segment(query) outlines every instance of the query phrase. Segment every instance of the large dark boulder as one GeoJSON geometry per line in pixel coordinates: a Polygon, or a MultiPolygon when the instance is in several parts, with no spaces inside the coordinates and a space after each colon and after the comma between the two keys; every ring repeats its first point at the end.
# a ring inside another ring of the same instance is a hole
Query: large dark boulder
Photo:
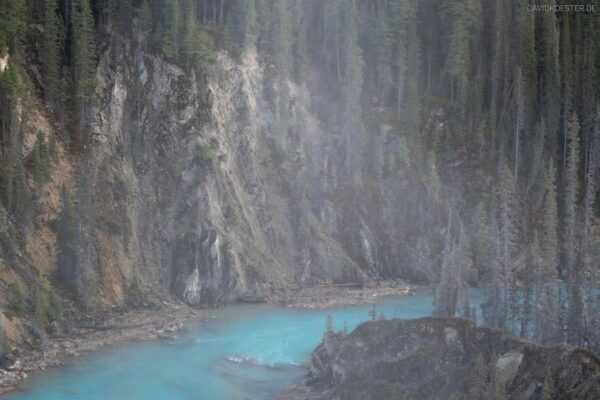
{"type": "Polygon", "coordinates": [[[285,393],[281,398],[290,399],[338,399],[349,400],[430,399],[600,399],[600,360],[593,354],[585,350],[565,345],[544,346],[520,339],[497,330],[476,327],[471,321],[455,318],[424,318],[416,320],[383,320],[364,323],[347,336],[336,333],[328,334],[323,343],[316,348],[312,355],[309,377],[303,384],[285,393]]]}

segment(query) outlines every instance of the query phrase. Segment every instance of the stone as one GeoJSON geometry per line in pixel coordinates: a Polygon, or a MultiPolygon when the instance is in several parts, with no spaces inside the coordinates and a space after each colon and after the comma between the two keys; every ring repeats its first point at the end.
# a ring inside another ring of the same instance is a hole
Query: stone
{"type": "Polygon", "coordinates": [[[542,346],[493,329],[476,327],[471,321],[457,318],[437,318],[430,317],[414,320],[387,320],[371,321],[361,324],[351,334],[332,333],[313,351],[307,379],[303,383],[281,394],[278,399],[295,400],[315,400],[336,399],[353,400],[426,399],[439,400],[453,399],[480,400],[480,394],[473,390],[477,359],[483,354],[486,370],[495,372],[498,382],[494,383],[489,378],[476,384],[488,389],[494,384],[504,385],[509,399],[539,399],[541,384],[548,375],[553,377],[553,399],[572,399],[579,400],[600,398],[600,359],[589,351],[565,345],[542,346]]]}

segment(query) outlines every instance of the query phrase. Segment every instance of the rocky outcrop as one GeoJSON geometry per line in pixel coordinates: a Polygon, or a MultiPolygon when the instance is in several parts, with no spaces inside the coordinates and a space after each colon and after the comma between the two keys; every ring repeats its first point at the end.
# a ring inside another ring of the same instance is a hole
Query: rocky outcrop
{"type": "Polygon", "coordinates": [[[291,285],[307,286],[325,282],[362,282],[378,277],[381,259],[373,229],[363,222],[358,211],[335,203],[325,192],[338,197],[334,146],[336,134],[327,131],[311,111],[311,95],[305,86],[282,77],[266,79],[266,68],[255,50],[250,49],[236,62],[223,52],[217,53],[211,80],[201,85],[192,72],[147,51],[136,41],[114,36],[99,60],[97,98],[92,125],[92,143],[80,165],[96,200],[89,211],[93,233],[83,248],[76,288],[88,304],[112,306],[126,303],[132,292],[141,293],[148,298],[162,298],[174,295],[193,305],[212,306],[241,299],[267,300],[273,291],[291,285]]]}
{"type": "Polygon", "coordinates": [[[281,399],[342,399],[346,400],[407,399],[568,399],[591,399],[600,397],[600,360],[590,352],[565,345],[543,346],[519,339],[500,331],[477,327],[470,321],[454,318],[425,318],[416,320],[383,320],[364,323],[347,336],[340,333],[329,333],[323,343],[313,352],[308,381],[283,395],[281,399]]]}

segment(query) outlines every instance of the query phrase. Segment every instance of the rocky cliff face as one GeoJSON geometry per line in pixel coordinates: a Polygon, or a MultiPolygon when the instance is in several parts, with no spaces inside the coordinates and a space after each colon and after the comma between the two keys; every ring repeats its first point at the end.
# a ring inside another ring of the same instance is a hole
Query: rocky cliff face
{"type": "Polygon", "coordinates": [[[236,62],[225,53],[218,53],[211,78],[206,85],[199,85],[193,73],[146,51],[138,44],[116,36],[107,46],[99,62],[97,97],[92,126],[92,142],[80,166],[92,193],[89,228],[92,233],[84,242],[78,275],[71,278],[79,293],[90,304],[118,305],[124,303],[133,292],[156,297],[175,295],[191,304],[212,306],[227,301],[264,299],[277,289],[291,284],[308,285],[320,282],[355,282],[377,277],[381,269],[380,250],[372,228],[363,221],[368,209],[354,200],[345,198],[335,159],[336,134],[327,131],[311,110],[311,95],[305,86],[281,77],[271,77],[255,51],[249,50],[236,62]]]}
{"type": "Polygon", "coordinates": [[[492,329],[478,328],[470,321],[454,318],[425,318],[416,320],[383,320],[364,323],[347,336],[332,332],[313,353],[310,368],[309,379],[304,386],[297,387],[281,397],[287,399],[356,399],[367,400],[399,398],[418,399],[590,399],[600,397],[600,360],[588,351],[563,345],[547,347],[535,344],[492,329]]]}

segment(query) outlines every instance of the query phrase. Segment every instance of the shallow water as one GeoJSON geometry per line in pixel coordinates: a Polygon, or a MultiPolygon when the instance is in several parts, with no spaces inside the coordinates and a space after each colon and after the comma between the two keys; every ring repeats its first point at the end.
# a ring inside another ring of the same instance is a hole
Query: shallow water
{"type": "MultiPolygon", "coordinates": [[[[310,353],[321,340],[326,327],[327,315],[332,315],[334,327],[339,330],[345,327],[350,330],[369,318],[370,305],[355,306],[326,310],[295,310],[269,305],[235,305],[211,312],[214,317],[205,322],[190,321],[188,330],[180,334],[176,340],[136,343],[105,349],[71,360],[67,365],[45,372],[25,381],[20,391],[1,398],[13,400],[69,400],[74,399],[97,400],[136,399],[153,400],[214,400],[269,399],[288,385],[301,380],[306,371],[300,366],[308,361],[310,353]]],[[[414,296],[378,299],[376,311],[388,317],[415,318],[430,315],[433,309],[431,296],[423,291],[414,296]]],[[[473,304],[479,304],[479,291],[473,291],[473,304]]]]}

